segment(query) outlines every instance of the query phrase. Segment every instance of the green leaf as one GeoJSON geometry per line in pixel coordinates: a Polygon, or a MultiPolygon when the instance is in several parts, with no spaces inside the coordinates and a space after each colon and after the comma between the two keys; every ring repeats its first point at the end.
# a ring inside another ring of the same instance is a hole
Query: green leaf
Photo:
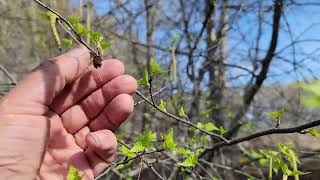
{"type": "Polygon", "coordinates": [[[76,30],[77,34],[81,36],[82,35],[88,34],[90,31],[81,24],[79,23],[78,23],[74,25],[74,27],[76,30]]]}
{"type": "Polygon", "coordinates": [[[245,154],[246,154],[250,157],[254,159],[259,159],[263,157],[262,154],[259,153],[255,151],[252,150],[248,152],[246,150],[245,154]]]}
{"type": "Polygon", "coordinates": [[[311,128],[313,129],[310,129],[309,133],[313,136],[319,138],[320,138],[320,132],[315,128],[311,128]]]}
{"type": "Polygon", "coordinates": [[[91,38],[93,42],[97,43],[101,43],[104,39],[104,38],[101,33],[97,32],[90,32],[90,38],[91,38]]]}
{"type": "Polygon", "coordinates": [[[267,115],[272,118],[272,119],[276,121],[280,121],[281,118],[284,112],[284,109],[283,108],[277,111],[269,112],[268,111],[267,115]]]}
{"type": "Polygon", "coordinates": [[[134,145],[130,150],[130,152],[137,153],[142,152],[147,148],[141,143],[143,142],[138,142],[134,144],[134,145]]]}
{"type": "Polygon", "coordinates": [[[134,157],[137,155],[135,153],[131,152],[131,150],[127,148],[127,147],[122,145],[120,148],[120,152],[124,155],[130,157],[134,157]]]}
{"type": "Polygon", "coordinates": [[[161,110],[166,112],[166,106],[167,106],[166,102],[161,99],[160,98],[160,102],[159,107],[161,110]]]}
{"type": "Polygon", "coordinates": [[[149,80],[148,73],[147,69],[146,68],[143,76],[143,77],[138,80],[138,84],[141,86],[148,86],[149,87],[150,86],[149,82],[148,78],[149,80]]]}
{"type": "Polygon", "coordinates": [[[261,155],[262,154],[269,159],[272,158],[274,158],[277,154],[278,156],[278,152],[276,151],[262,149],[260,151],[261,155]]]}
{"type": "Polygon", "coordinates": [[[148,132],[146,132],[141,135],[138,140],[138,142],[140,142],[142,146],[144,146],[146,148],[150,148],[152,146],[152,142],[156,141],[157,140],[157,136],[156,133],[154,133],[150,131],[148,132]]]}
{"type": "Polygon", "coordinates": [[[195,167],[195,166],[198,162],[198,155],[195,153],[193,153],[189,155],[182,163],[178,163],[179,166],[188,168],[191,167],[195,167]]]}
{"type": "Polygon", "coordinates": [[[166,135],[164,142],[164,149],[172,150],[176,149],[177,143],[174,141],[173,136],[173,128],[171,128],[170,133],[169,131],[168,135],[166,135]]]}
{"type": "Polygon", "coordinates": [[[220,126],[219,131],[221,136],[223,136],[224,135],[226,131],[223,126],[220,126]]]}
{"type": "Polygon", "coordinates": [[[165,72],[165,70],[160,67],[157,63],[156,61],[156,57],[154,55],[151,60],[151,72],[152,76],[165,72]]]}
{"type": "Polygon", "coordinates": [[[194,152],[189,151],[191,150],[183,149],[176,149],[175,151],[179,154],[185,157],[188,156],[194,152]]]}
{"type": "Polygon", "coordinates": [[[292,171],[287,173],[288,176],[292,176],[301,175],[305,175],[311,173],[309,172],[303,172],[298,170],[294,170],[292,171]]]}
{"type": "Polygon", "coordinates": [[[283,163],[280,165],[283,175],[284,174],[288,174],[292,172],[290,171],[287,164],[283,163]]]}
{"type": "Polygon", "coordinates": [[[68,180],[81,180],[82,178],[79,173],[79,172],[74,166],[70,165],[68,170],[67,179],[68,180]]]}
{"type": "Polygon", "coordinates": [[[181,106],[179,110],[179,116],[182,117],[187,117],[185,113],[184,108],[181,106]]]}
{"type": "Polygon", "coordinates": [[[132,165],[134,161],[132,160],[130,160],[130,161],[124,164],[121,164],[116,167],[117,170],[120,171],[121,171],[128,167],[132,165]]]}
{"type": "Polygon", "coordinates": [[[208,132],[215,131],[219,131],[222,129],[220,128],[219,128],[212,123],[210,122],[204,124],[200,122],[198,122],[197,125],[197,127],[206,131],[210,131],[208,132]]]}
{"type": "Polygon", "coordinates": [[[72,40],[68,39],[64,38],[66,39],[63,39],[63,41],[65,44],[67,48],[69,48],[73,47],[74,44],[72,40]]]}
{"type": "Polygon", "coordinates": [[[100,43],[102,50],[108,49],[111,45],[111,43],[104,41],[103,41],[100,43]]]}
{"type": "Polygon", "coordinates": [[[261,166],[267,166],[269,162],[269,160],[265,158],[261,158],[263,159],[259,159],[258,161],[261,166]]]}
{"type": "Polygon", "coordinates": [[[80,19],[80,17],[71,17],[67,18],[67,19],[70,23],[73,27],[74,26],[79,23],[80,19]]]}
{"type": "Polygon", "coordinates": [[[218,131],[219,131],[219,128],[212,123],[211,122],[207,122],[209,123],[204,124],[203,129],[210,132],[215,130],[218,131]]]}

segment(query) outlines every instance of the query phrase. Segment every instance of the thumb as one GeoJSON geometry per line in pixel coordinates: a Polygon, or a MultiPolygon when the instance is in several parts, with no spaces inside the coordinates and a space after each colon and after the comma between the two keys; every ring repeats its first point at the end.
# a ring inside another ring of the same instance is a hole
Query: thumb
{"type": "MultiPolygon", "coordinates": [[[[90,52],[84,45],[80,45],[75,47],[66,53],[58,56],[47,61],[35,68],[32,72],[25,76],[21,82],[5,96],[4,100],[6,105],[11,105],[15,106],[23,104],[23,108],[19,109],[15,108],[13,112],[6,112],[9,113],[16,113],[17,110],[19,113],[32,114],[38,114],[36,115],[44,114],[47,110],[47,106],[51,103],[53,99],[67,84],[72,82],[78,78],[86,69],[90,61],[90,52]]],[[[0,103],[0,114],[1,112],[1,101],[0,103]]]]}

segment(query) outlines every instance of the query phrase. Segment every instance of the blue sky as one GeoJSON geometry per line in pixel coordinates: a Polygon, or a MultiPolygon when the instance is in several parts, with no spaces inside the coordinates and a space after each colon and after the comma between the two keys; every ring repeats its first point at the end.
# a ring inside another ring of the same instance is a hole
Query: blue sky
{"type": "MultiPolygon", "coordinates": [[[[277,52],[284,48],[291,42],[291,37],[293,40],[316,39],[320,40],[320,6],[295,6],[289,8],[285,7],[285,17],[282,17],[281,21],[282,29],[279,38],[277,52]],[[292,35],[290,35],[288,31],[287,22],[290,26],[292,35]]],[[[306,42],[300,43],[295,46],[296,56],[295,54],[296,61],[304,60],[301,70],[296,72],[286,73],[287,70],[292,70],[293,66],[289,63],[280,59],[275,59],[272,63],[272,70],[269,74],[271,78],[268,78],[267,83],[290,83],[297,80],[310,79],[314,76],[320,76],[320,64],[318,58],[320,54],[317,49],[320,49],[320,42],[306,42]],[[307,57],[307,53],[312,53],[312,57],[307,57]],[[313,74],[310,73],[312,70],[313,74]]],[[[231,24],[234,26],[247,36],[248,40],[240,43],[230,54],[228,61],[228,63],[232,63],[246,67],[251,68],[250,60],[246,59],[241,59],[241,54],[249,52],[249,47],[254,46],[257,29],[256,20],[258,14],[248,14],[239,16],[238,24],[231,24]]],[[[271,35],[271,24],[267,24],[272,22],[272,13],[269,13],[263,26],[263,32],[259,46],[262,50],[267,50],[271,35]]],[[[93,0],[97,14],[103,14],[110,10],[110,1],[100,0],[93,0]]],[[[161,29],[157,31],[155,38],[155,42],[162,44],[168,44],[168,35],[164,33],[165,31],[161,29]]],[[[230,49],[239,43],[240,35],[236,32],[231,30],[229,36],[228,43],[230,49]]],[[[294,61],[292,54],[293,49],[289,48],[282,52],[280,55],[288,61],[294,61]]],[[[139,32],[139,38],[143,43],[145,40],[145,27],[143,22],[142,25],[137,27],[139,32]]],[[[229,82],[233,85],[246,84],[244,83],[249,79],[246,77],[229,82]]],[[[237,69],[233,69],[228,72],[228,76],[235,76],[245,73],[241,70],[237,69]]],[[[130,1],[129,7],[132,9],[138,9],[141,1],[130,1]]],[[[174,13],[173,6],[168,5],[168,14],[174,13]]],[[[309,2],[319,2],[316,0],[299,0],[298,3],[309,2]]],[[[197,30],[201,25],[201,20],[192,27],[197,30]]],[[[142,14],[138,19],[138,21],[144,21],[144,17],[142,14]]],[[[261,51],[259,58],[264,57],[265,53],[261,51]]],[[[172,36],[180,31],[174,30],[176,31],[170,32],[172,36]]],[[[71,0],[75,5],[79,2],[76,0],[71,0]]],[[[200,44],[200,49],[205,47],[204,44],[200,44]]],[[[264,2],[270,3],[273,1],[264,1],[264,2]]]]}

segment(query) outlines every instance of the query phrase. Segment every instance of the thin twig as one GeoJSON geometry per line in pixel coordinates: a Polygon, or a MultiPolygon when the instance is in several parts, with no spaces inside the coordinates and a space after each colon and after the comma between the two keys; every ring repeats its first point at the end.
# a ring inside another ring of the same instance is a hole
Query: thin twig
{"type": "Polygon", "coordinates": [[[204,133],[209,135],[219,140],[223,140],[221,141],[227,143],[230,142],[225,138],[222,136],[205,130],[198,127],[194,124],[191,122],[184,119],[178,117],[172,114],[162,110],[160,107],[155,104],[154,104],[141,93],[142,92],[136,91],[136,94],[139,96],[151,105],[156,109],[167,116],[172,118],[178,121],[193,127],[199,130],[204,133]]]}
{"type": "Polygon", "coordinates": [[[139,159],[141,159],[140,166],[140,168],[137,180],[140,180],[141,173],[143,164],[143,156],[139,159]]]}
{"type": "Polygon", "coordinates": [[[207,150],[214,150],[220,148],[224,146],[228,146],[240,143],[245,141],[249,141],[253,139],[268,135],[275,134],[282,134],[299,133],[306,129],[307,129],[318,126],[320,125],[320,120],[317,120],[315,121],[301,125],[296,127],[288,128],[276,129],[272,129],[256,133],[243,137],[228,141],[229,142],[221,142],[217,143],[214,145],[209,149],[207,150]]]}
{"type": "Polygon", "coordinates": [[[94,51],[89,45],[85,43],[81,37],[77,32],[75,28],[71,25],[71,23],[57,12],[55,11],[51,8],[40,1],[38,0],[33,0],[41,6],[54,14],[68,26],[77,37],[77,40],[83,45],[87,47],[94,56],[99,56],[99,54],[94,51]]]}
{"type": "Polygon", "coordinates": [[[206,164],[210,166],[211,167],[215,167],[228,170],[233,172],[239,174],[243,175],[247,177],[253,177],[253,176],[247,173],[240,170],[235,169],[231,167],[220,164],[209,162],[202,159],[200,159],[201,162],[206,164]]]}
{"type": "MultiPolygon", "coordinates": [[[[152,94],[154,96],[158,94],[167,88],[166,87],[165,85],[164,87],[159,90],[156,92],[152,94]]],[[[144,99],[134,104],[134,106],[138,105],[146,101],[144,99]]],[[[150,99],[152,97],[150,96],[146,98],[150,99]]]]}
{"type": "MultiPolygon", "coordinates": [[[[159,179],[164,180],[164,178],[154,169],[153,165],[149,164],[147,161],[143,160],[142,161],[158,176],[158,178],[161,178],[159,179]]],[[[138,158],[142,158],[141,156],[148,154],[153,154],[151,153],[160,152],[164,150],[156,150],[158,151],[147,152],[149,153],[145,152],[139,155],[138,153],[134,153],[138,156],[132,158],[131,160],[133,160],[134,159],[140,157],[138,158]]],[[[118,140],[117,140],[119,144],[120,144],[124,146],[129,149],[130,149],[130,147],[124,143],[118,140]]],[[[130,160],[126,160],[126,162],[129,162],[130,160]]],[[[122,161],[121,164],[123,163],[122,161]]]]}
{"type": "Polygon", "coordinates": [[[11,81],[14,85],[18,83],[17,82],[16,79],[12,76],[6,68],[1,65],[0,64],[0,69],[11,81]]]}

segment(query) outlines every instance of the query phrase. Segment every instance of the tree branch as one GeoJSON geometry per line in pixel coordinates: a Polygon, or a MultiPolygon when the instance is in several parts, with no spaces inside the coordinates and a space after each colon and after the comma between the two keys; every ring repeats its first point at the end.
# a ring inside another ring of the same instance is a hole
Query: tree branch
{"type": "Polygon", "coordinates": [[[243,98],[243,105],[237,113],[234,119],[233,120],[234,122],[231,127],[229,131],[229,132],[226,133],[226,137],[230,137],[234,134],[237,133],[242,124],[243,123],[235,123],[241,119],[248,109],[254,97],[261,87],[265,79],[266,79],[270,64],[274,57],[276,48],[277,48],[279,31],[281,15],[282,13],[283,4],[283,0],[276,0],[274,3],[274,9],[273,22],[271,39],[267,53],[265,57],[263,58],[261,70],[259,74],[257,76],[254,84],[248,86],[245,91],[243,98]]]}
{"type": "Polygon", "coordinates": [[[315,121],[301,125],[296,127],[288,128],[276,129],[272,129],[256,133],[243,137],[232,140],[231,140],[228,142],[220,142],[211,147],[210,150],[215,150],[224,146],[229,146],[237,144],[243,142],[258,138],[263,136],[275,134],[283,134],[300,133],[304,130],[314,127],[319,126],[320,124],[320,120],[317,120],[315,121]]]}
{"type": "Polygon", "coordinates": [[[194,124],[191,122],[184,119],[178,117],[172,114],[162,110],[161,108],[152,102],[141,93],[142,92],[136,91],[136,94],[146,101],[148,103],[151,105],[160,112],[165,115],[178,121],[193,127],[199,130],[204,133],[209,135],[223,142],[230,142],[227,139],[222,136],[219,135],[205,130],[198,127],[194,124]]]}

